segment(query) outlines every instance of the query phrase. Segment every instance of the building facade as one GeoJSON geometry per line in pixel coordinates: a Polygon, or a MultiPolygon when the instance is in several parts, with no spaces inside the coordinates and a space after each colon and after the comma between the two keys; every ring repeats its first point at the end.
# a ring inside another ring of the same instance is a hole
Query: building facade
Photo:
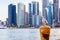
{"type": "Polygon", "coordinates": [[[16,25],[16,5],[11,4],[9,5],[8,6],[8,26],[16,25]]]}
{"type": "Polygon", "coordinates": [[[39,24],[38,20],[39,22],[39,15],[40,17],[39,12],[39,2],[37,2],[33,1],[33,2],[28,5],[30,5],[29,8],[29,13],[30,17],[29,15],[30,21],[29,22],[34,26],[38,26],[39,24]]]}
{"type": "Polygon", "coordinates": [[[53,0],[53,20],[55,20],[55,25],[57,25],[59,21],[59,0],[53,0]]]}
{"type": "Polygon", "coordinates": [[[29,16],[28,12],[25,12],[25,20],[24,18],[25,25],[29,25],[29,16]]]}
{"type": "Polygon", "coordinates": [[[50,3],[47,8],[48,8],[48,14],[47,12],[48,17],[47,15],[48,23],[48,25],[52,26],[53,18],[52,20],[53,16],[52,17],[53,12],[52,11],[53,5],[50,3]]]}
{"type": "Polygon", "coordinates": [[[42,0],[42,13],[43,17],[47,20],[46,9],[45,9],[49,4],[49,0],[42,0]]]}
{"type": "Polygon", "coordinates": [[[25,11],[25,5],[22,3],[18,3],[18,8],[17,19],[17,26],[19,27],[24,25],[24,21],[25,11]]]}
{"type": "Polygon", "coordinates": [[[58,18],[58,24],[60,27],[60,9],[59,7],[58,18]]]}
{"type": "Polygon", "coordinates": [[[32,5],[33,4],[29,3],[29,25],[32,25],[32,5]]]}
{"type": "Polygon", "coordinates": [[[60,7],[59,10],[59,15],[58,19],[60,22],[60,7]]]}

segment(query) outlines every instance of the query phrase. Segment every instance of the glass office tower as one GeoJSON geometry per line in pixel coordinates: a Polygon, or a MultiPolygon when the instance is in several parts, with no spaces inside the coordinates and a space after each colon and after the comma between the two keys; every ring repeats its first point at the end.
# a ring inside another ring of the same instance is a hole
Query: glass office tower
{"type": "Polygon", "coordinates": [[[15,25],[16,25],[16,5],[11,4],[9,5],[8,6],[8,26],[15,25]]]}
{"type": "Polygon", "coordinates": [[[47,15],[48,13],[47,19],[48,17],[48,23],[51,27],[52,25],[53,18],[52,20],[53,17],[52,14],[53,14],[52,10],[53,6],[50,2],[47,8],[48,8],[48,12],[47,15]]]}
{"type": "Polygon", "coordinates": [[[29,20],[30,25],[37,26],[39,25],[39,20],[40,22],[39,18],[40,14],[39,16],[39,2],[32,1],[34,2],[30,3],[29,4],[29,18],[30,22],[29,20]]]}
{"type": "Polygon", "coordinates": [[[46,15],[47,17],[46,13],[46,10],[45,9],[49,4],[49,0],[42,0],[42,13],[43,17],[47,20],[46,15]]]}
{"type": "Polygon", "coordinates": [[[25,16],[24,18],[25,14],[25,5],[22,3],[18,3],[18,8],[17,19],[17,26],[19,27],[24,25],[24,20],[25,16]]]}
{"type": "Polygon", "coordinates": [[[55,24],[57,25],[59,21],[58,18],[59,20],[59,0],[53,0],[53,20],[55,20],[55,24]]]}

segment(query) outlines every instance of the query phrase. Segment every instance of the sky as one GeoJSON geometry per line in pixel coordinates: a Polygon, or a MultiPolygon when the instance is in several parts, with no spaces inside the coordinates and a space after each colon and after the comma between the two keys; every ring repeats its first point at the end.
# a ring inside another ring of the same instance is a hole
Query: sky
{"type": "MultiPolygon", "coordinates": [[[[0,20],[5,21],[6,19],[7,17],[8,19],[8,5],[12,3],[13,4],[17,6],[18,3],[24,3],[26,6],[26,10],[28,13],[28,3],[31,3],[33,1],[38,1],[39,3],[39,8],[42,13],[42,0],[0,0],[0,20]]],[[[17,13],[17,10],[16,11],[17,13]]]]}

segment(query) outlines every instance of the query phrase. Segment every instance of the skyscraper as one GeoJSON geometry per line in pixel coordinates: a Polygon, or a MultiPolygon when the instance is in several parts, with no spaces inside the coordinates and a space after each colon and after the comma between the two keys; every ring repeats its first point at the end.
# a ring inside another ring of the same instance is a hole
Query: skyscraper
{"type": "Polygon", "coordinates": [[[59,7],[58,18],[58,24],[60,27],[60,9],[59,7]]]}
{"type": "Polygon", "coordinates": [[[45,8],[49,5],[49,0],[42,0],[42,14],[45,19],[46,19],[47,15],[46,17],[46,12],[45,8]]]}
{"type": "Polygon", "coordinates": [[[9,5],[8,6],[8,25],[11,26],[16,25],[16,5],[11,4],[9,5]]]}
{"type": "Polygon", "coordinates": [[[52,11],[53,6],[50,2],[47,8],[48,10],[47,16],[48,14],[47,19],[48,19],[48,23],[51,27],[52,25],[52,19],[53,21],[52,16],[53,12],[52,11]]]}
{"type": "Polygon", "coordinates": [[[58,10],[59,6],[59,0],[53,0],[53,20],[55,20],[55,24],[56,24],[60,21],[58,19],[59,15],[59,11],[58,13],[59,9],[58,10]]]}
{"type": "Polygon", "coordinates": [[[30,23],[34,26],[35,26],[39,25],[39,21],[38,23],[39,19],[39,15],[40,17],[39,12],[39,2],[37,2],[33,1],[33,2],[29,4],[29,13],[30,17],[29,15],[30,21],[30,23]]]}
{"type": "Polygon", "coordinates": [[[39,15],[39,2],[37,2],[33,1],[32,4],[32,11],[33,15],[39,15]]]}
{"type": "Polygon", "coordinates": [[[18,8],[17,19],[17,26],[19,27],[23,25],[24,25],[24,21],[25,11],[25,5],[22,3],[18,3],[18,8]]]}
{"type": "Polygon", "coordinates": [[[24,15],[25,18],[24,19],[25,25],[28,25],[29,23],[29,16],[28,12],[25,12],[25,17],[24,15]]]}
{"type": "Polygon", "coordinates": [[[59,9],[59,13],[58,16],[59,14],[58,19],[60,23],[60,7],[59,9]]]}
{"type": "Polygon", "coordinates": [[[38,14],[39,16],[39,2],[37,2],[33,1],[32,4],[32,12],[33,14],[32,19],[33,23],[32,21],[33,26],[38,26],[39,24],[38,20],[39,22],[38,18],[39,20],[38,14]]]}
{"type": "Polygon", "coordinates": [[[29,3],[29,23],[32,27],[32,5],[33,4],[29,3]]]}

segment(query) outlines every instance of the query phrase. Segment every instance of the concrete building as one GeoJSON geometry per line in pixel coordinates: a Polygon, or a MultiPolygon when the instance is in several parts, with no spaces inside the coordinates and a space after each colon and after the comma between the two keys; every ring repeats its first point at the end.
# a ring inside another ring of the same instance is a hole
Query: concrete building
{"type": "Polygon", "coordinates": [[[23,25],[24,25],[24,20],[25,16],[24,18],[25,14],[25,5],[22,3],[18,3],[18,8],[17,19],[17,26],[19,27],[23,25]]]}

